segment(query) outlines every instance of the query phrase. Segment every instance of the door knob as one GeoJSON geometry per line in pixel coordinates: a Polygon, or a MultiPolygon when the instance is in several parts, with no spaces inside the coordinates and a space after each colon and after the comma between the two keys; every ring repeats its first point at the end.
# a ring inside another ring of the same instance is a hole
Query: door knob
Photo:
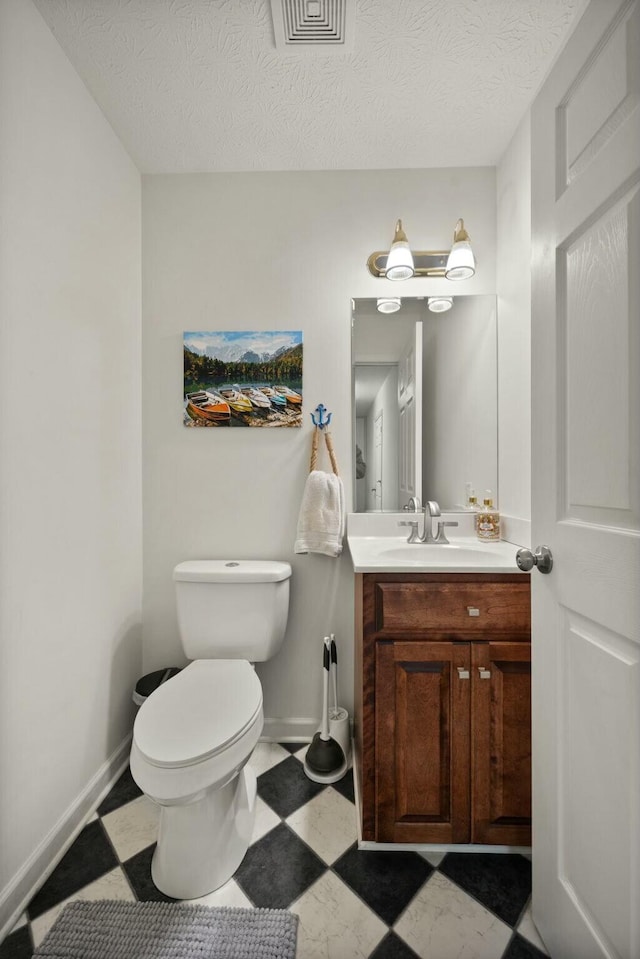
{"type": "Polygon", "coordinates": [[[543,545],[538,547],[534,552],[526,548],[519,549],[516,554],[516,561],[518,568],[524,571],[529,571],[535,565],[540,572],[546,574],[550,572],[553,566],[553,559],[551,551],[548,547],[543,545]]]}

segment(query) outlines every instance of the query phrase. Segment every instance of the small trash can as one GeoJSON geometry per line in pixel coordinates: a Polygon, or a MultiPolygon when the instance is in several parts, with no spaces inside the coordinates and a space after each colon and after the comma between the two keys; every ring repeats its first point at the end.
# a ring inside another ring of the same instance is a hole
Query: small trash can
{"type": "Polygon", "coordinates": [[[182,670],[180,667],[169,667],[147,674],[138,680],[135,687],[132,698],[136,705],[141,706],[152,692],[156,690],[161,685],[173,677],[182,670]]]}

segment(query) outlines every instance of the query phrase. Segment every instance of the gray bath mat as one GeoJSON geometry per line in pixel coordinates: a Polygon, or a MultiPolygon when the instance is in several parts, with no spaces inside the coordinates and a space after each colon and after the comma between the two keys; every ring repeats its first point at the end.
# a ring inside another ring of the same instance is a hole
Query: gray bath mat
{"type": "Polygon", "coordinates": [[[155,959],[295,959],[298,917],[284,910],[219,907],[214,908],[180,903],[103,901],[92,902],[76,901],[66,906],[35,953],[33,959],[155,959]]]}

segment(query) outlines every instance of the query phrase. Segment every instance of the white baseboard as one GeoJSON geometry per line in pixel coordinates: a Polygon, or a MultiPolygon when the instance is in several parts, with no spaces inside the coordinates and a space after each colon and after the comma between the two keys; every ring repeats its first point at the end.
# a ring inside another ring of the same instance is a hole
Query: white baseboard
{"type": "Polygon", "coordinates": [[[310,742],[319,727],[319,719],[306,717],[300,718],[276,719],[267,717],[264,721],[263,731],[260,739],[264,742],[310,742]]]}
{"type": "Polygon", "coordinates": [[[0,941],[10,932],[31,899],[65,854],[97,807],[127,766],[129,759],[131,739],[130,734],[114,751],[67,810],[63,814],[16,875],[0,894],[0,941]]]}

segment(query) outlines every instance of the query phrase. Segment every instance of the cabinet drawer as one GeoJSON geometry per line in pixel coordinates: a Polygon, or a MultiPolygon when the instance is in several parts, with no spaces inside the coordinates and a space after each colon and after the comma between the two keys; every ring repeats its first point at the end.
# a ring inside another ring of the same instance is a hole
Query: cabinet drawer
{"type": "Polygon", "coordinates": [[[530,582],[495,582],[409,581],[384,581],[379,579],[374,584],[374,607],[375,631],[384,634],[439,632],[463,632],[480,633],[506,631],[528,635],[530,628],[530,582]]]}

